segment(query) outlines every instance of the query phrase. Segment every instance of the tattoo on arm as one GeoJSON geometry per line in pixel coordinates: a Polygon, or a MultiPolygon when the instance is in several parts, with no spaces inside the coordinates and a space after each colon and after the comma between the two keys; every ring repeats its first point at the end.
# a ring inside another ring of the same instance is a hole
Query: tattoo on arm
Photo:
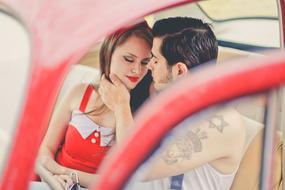
{"type": "MultiPolygon", "coordinates": [[[[166,164],[170,165],[178,162],[179,161],[186,160],[190,160],[193,154],[197,152],[201,152],[203,147],[202,146],[202,139],[206,139],[207,138],[207,134],[205,131],[201,131],[201,127],[192,127],[187,131],[186,131],[185,135],[177,137],[170,142],[164,149],[160,155],[160,157],[164,160],[166,164]]],[[[224,119],[222,115],[214,115],[214,116],[207,120],[209,125],[208,126],[209,128],[213,128],[217,129],[220,133],[222,133],[224,128],[228,126],[228,124],[224,119]]]]}
{"type": "Polygon", "coordinates": [[[180,137],[176,138],[167,145],[166,149],[162,151],[161,157],[168,165],[173,164],[179,161],[180,160],[186,160],[184,159],[190,160],[192,156],[193,153],[202,151],[202,145],[201,140],[207,138],[207,136],[206,132],[202,132],[199,128],[194,128],[187,131],[187,133],[182,137],[180,137]]]}
{"type": "Polygon", "coordinates": [[[229,125],[224,119],[222,115],[214,115],[214,116],[209,119],[208,118],[209,124],[209,128],[215,128],[221,133],[223,133],[224,128],[228,126],[229,125]]]}

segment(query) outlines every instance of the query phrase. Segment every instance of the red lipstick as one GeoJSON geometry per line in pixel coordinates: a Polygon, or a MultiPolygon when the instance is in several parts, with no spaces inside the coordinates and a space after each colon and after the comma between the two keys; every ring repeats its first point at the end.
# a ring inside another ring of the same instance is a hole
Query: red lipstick
{"type": "Polygon", "coordinates": [[[138,81],[139,79],[139,77],[137,77],[127,76],[127,77],[130,81],[134,83],[138,81]]]}

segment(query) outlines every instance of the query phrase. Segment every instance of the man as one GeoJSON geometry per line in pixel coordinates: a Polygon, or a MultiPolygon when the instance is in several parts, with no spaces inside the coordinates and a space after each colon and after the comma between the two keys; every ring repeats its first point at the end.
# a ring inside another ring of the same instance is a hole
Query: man
{"type": "Polygon", "coordinates": [[[153,25],[153,38],[152,59],[149,65],[152,73],[155,89],[159,90],[162,89],[173,81],[187,74],[193,68],[209,61],[216,60],[218,52],[218,44],[216,38],[209,25],[198,19],[177,17],[175,18],[170,18],[158,21],[153,25]]]}
{"type": "MultiPolygon", "coordinates": [[[[169,184],[165,183],[163,188],[186,189],[229,189],[231,185],[243,154],[245,137],[245,129],[243,125],[242,120],[238,113],[231,109],[225,108],[199,124],[195,126],[190,126],[183,131],[183,135],[178,136],[171,140],[154,160],[151,168],[145,179],[152,180],[170,176],[181,175],[177,178],[173,177],[169,184]],[[172,180],[176,181],[173,188],[172,180]]],[[[191,69],[195,67],[217,58],[218,47],[216,38],[209,25],[197,19],[186,17],[177,17],[160,20],[156,22],[153,27],[153,37],[152,58],[149,64],[153,79],[153,85],[150,89],[151,92],[159,91],[165,88],[174,81],[182,78],[187,75],[191,74],[191,69]]],[[[116,122],[117,141],[120,143],[126,133],[128,128],[133,121],[132,116],[129,110],[129,95],[125,88],[115,76],[111,76],[113,85],[103,78],[104,83],[99,90],[105,103],[115,112],[116,122]]]]}

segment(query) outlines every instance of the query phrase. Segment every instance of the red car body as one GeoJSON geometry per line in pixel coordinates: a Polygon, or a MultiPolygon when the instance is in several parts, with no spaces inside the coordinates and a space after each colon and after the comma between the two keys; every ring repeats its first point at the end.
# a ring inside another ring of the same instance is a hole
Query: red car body
{"type": "MultiPolygon", "coordinates": [[[[49,119],[64,76],[71,65],[75,64],[89,49],[96,41],[127,23],[150,13],[188,2],[195,2],[190,0],[144,0],[140,1],[114,0],[87,0],[83,1],[77,0],[63,0],[59,1],[41,0],[3,0],[2,2],[11,8],[19,17],[30,33],[32,51],[30,76],[24,102],[18,123],[14,139],[1,180],[1,189],[27,189],[33,170],[34,163],[40,143],[47,128],[49,119]]],[[[189,87],[179,91],[173,96],[167,96],[168,101],[161,100],[160,109],[171,107],[173,115],[164,120],[156,109],[148,113],[144,112],[144,117],[138,119],[139,127],[147,127],[141,135],[135,134],[129,141],[140,138],[148,132],[147,128],[152,128],[154,117],[160,126],[156,133],[148,134],[149,140],[147,144],[135,146],[136,150],[126,145],[119,150],[117,156],[109,164],[96,189],[116,189],[122,187],[124,182],[152,149],[160,138],[180,120],[185,117],[208,106],[244,95],[277,87],[285,82],[285,56],[280,56],[280,58],[258,64],[254,64],[250,67],[229,68],[230,72],[222,72],[216,77],[209,79],[199,86],[192,83],[189,87]],[[124,156],[132,155],[132,161],[128,163],[128,167],[122,169],[120,176],[112,181],[104,181],[112,170],[118,170],[118,162],[126,162],[124,156]],[[197,102],[183,110],[177,99],[185,93],[192,91],[198,92],[202,88],[206,91],[185,101],[197,102]],[[213,92],[213,85],[216,92],[220,89],[227,88],[227,93],[212,93],[210,97],[207,92],[213,92]],[[252,75],[259,75],[260,83],[252,82],[252,75]],[[225,83],[229,80],[233,83],[225,83]],[[273,76],[268,79],[268,75],[273,76]],[[204,101],[199,101],[201,97],[204,101]]],[[[283,37],[285,29],[285,0],[280,0],[283,23],[283,37]]],[[[212,72],[211,68],[204,72],[212,72]]],[[[202,72],[196,75],[204,75],[202,72]]]]}

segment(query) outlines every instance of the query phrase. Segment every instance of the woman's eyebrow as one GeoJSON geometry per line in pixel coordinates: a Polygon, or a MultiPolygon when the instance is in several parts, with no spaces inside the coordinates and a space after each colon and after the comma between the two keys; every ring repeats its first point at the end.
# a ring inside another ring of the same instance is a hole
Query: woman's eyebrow
{"type": "Polygon", "coordinates": [[[129,52],[127,52],[128,54],[132,56],[137,58],[137,56],[129,52]]]}

